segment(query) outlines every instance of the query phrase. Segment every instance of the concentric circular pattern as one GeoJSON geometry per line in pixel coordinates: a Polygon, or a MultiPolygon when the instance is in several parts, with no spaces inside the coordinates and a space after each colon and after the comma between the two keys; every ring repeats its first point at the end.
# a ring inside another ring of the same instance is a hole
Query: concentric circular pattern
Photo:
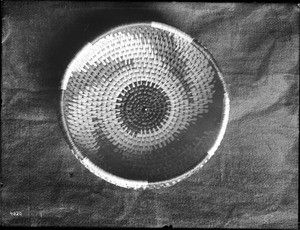
{"type": "Polygon", "coordinates": [[[152,85],[146,85],[147,82],[145,82],[141,85],[137,85],[131,84],[126,92],[124,89],[117,98],[116,111],[117,115],[117,119],[121,122],[123,122],[122,127],[124,128],[128,127],[136,134],[144,132],[148,133],[155,129],[162,128],[162,123],[166,121],[168,113],[170,109],[170,102],[166,94],[159,88],[154,84],[152,85]]]}
{"type": "Polygon", "coordinates": [[[189,176],[202,166],[211,156],[219,145],[224,134],[228,118],[229,102],[219,70],[207,50],[185,34],[171,27],[158,23],[143,23],[119,27],[106,33],[84,47],[73,60],[66,71],[62,85],[62,99],[61,103],[62,119],[67,138],[74,154],[88,169],[105,180],[120,186],[132,188],[157,188],[171,185],[189,176]]]}

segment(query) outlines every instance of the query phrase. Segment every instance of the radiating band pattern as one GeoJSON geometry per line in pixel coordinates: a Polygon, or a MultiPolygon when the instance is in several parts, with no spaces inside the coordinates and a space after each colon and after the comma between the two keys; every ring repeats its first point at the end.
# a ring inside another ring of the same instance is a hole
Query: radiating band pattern
{"type": "MultiPolygon", "coordinates": [[[[160,175],[165,174],[164,180],[180,174],[187,170],[193,165],[199,163],[203,156],[198,156],[193,153],[184,154],[171,149],[179,143],[182,136],[187,135],[189,129],[196,130],[204,115],[208,112],[214,101],[214,95],[220,82],[217,70],[213,63],[199,47],[196,43],[177,34],[148,24],[127,26],[109,32],[95,41],[78,56],[67,74],[67,82],[63,85],[64,95],[64,107],[63,112],[66,119],[69,132],[79,150],[95,160],[104,169],[120,176],[124,170],[128,171],[128,177],[133,176],[140,180],[160,180],[160,175]],[[166,168],[162,162],[167,160],[175,162],[166,168]],[[109,162],[114,162],[111,166],[109,162]]],[[[196,147],[195,140],[200,137],[194,135],[187,143],[192,149],[196,147]]],[[[216,135],[214,132],[211,139],[215,139],[216,135]]]]}

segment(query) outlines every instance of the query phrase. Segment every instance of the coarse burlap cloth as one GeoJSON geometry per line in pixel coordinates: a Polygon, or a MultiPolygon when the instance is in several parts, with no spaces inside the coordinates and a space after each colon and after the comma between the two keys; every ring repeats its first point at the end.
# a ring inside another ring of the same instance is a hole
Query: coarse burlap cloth
{"type": "Polygon", "coordinates": [[[296,4],[254,4],[188,3],[170,2],[166,3],[64,2],[4,2],[2,26],[9,32],[2,43],[2,93],[1,218],[1,225],[44,226],[105,226],[162,227],[166,225],[176,227],[211,227],[298,228],[298,175],[299,55],[299,9],[296,4]],[[58,116],[59,106],[59,85],[66,67],[78,50],[87,42],[115,26],[129,22],[156,21],[171,25],[198,39],[209,49],[222,71],[229,93],[231,104],[229,123],[223,140],[216,153],[201,170],[189,178],[169,188],[146,191],[135,191],[117,187],[102,180],[91,173],[72,155],[62,134],[58,116]]]}

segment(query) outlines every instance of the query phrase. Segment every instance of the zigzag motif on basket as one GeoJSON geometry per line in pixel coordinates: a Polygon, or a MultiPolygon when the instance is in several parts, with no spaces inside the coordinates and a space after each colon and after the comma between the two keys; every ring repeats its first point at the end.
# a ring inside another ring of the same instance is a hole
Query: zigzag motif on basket
{"type": "Polygon", "coordinates": [[[207,112],[207,104],[212,103],[213,87],[213,79],[215,72],[197,48],[189,44],[184,40],[169,33],[155,28],[130,28],[124,31],[113,33],[98,40],[95,46],[100,45],[104,48],[98,50],[84,66],[89,72],[73,72],[69,80],[67,95],[68,107],[66,111],[67,117],[70,121],[69,128],[76,141],[85,148],[98,149],[99,145],[95,133],[100,131],[102,135],[107,137],[118,149],[131,151],[146,152],[165,146],[176,138],[177,134],[188,127],[194,121],[200,118],[202,113],[207,112]]]}
{"type": "Polygon", "coordinates": [[[187,35],[169,26],[153,22],[149,23],[133,24],[119,27],[106,33],[84,47],[71,62],[65,74],[61,87],[63,91],[61,108],[64,127],[74,155],[92,172],[110,182],[124,187],[141,188],[170,186],[187,177],[201,167],[213,154],[223,137],[228,120],[229,101],[219,69],[206,49],[187,35]]]}

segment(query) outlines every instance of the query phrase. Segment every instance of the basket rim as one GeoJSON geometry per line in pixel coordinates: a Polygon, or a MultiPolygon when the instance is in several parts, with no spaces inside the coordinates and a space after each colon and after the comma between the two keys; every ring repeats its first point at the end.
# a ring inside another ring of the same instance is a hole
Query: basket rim
{"type": "Polygon", "coordinates": [[[141,22],[137,23],[133,23],[121,25],[113,28],[103,33],[92,41],[87,43],[86,45],[79,50],[68,66],[64,74],[60,87],[61,94],[60,97],[60,121],[62,125],[63,134],[72,153],[90,172],[110,183],[124,188],[135,189],[149,189],[169,187],[189,177],[202,168],[205,163],[214,155],[220,144],[223,138],[229,121],[230,105],[230,101],[228,91],[222,74],[219,67],[211,54],[206,47],[194,38],[179,30],[171,26],[158,22],[141,22]],[[123,29],[138,26],[148,26],[166,30],[180,36],[189,42],[202,52],[202,53],[212,64],[217,72],[218,77],[221,82],[224,91],[223,98],[222,120],[217,137],[212,146],[207,152],[207,154],[204,159],[193,168],[180,175],[170,179],[159,181],[151,182],[140,180],[132,180],[120,177],[110,173],[97,166],[86,157],[84,157],[76,146],[70,134],[64,112],[64,95],[70,75],[76,61],[84,52],[92,48],[98,41],[98,40],[107,35],[123,29]]]}

